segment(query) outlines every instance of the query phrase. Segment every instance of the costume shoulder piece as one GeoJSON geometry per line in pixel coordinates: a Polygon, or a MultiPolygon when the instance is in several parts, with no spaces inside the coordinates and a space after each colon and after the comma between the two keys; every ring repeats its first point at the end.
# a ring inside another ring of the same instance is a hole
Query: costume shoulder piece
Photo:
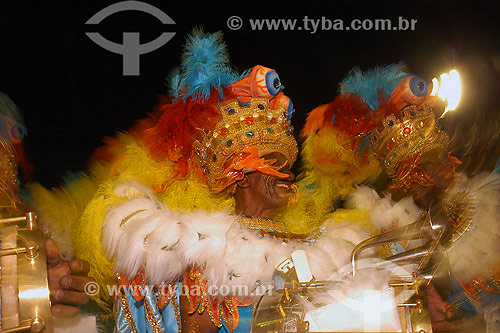
{"type": "Polygon", "coordinates": [[[305,249],[311,261],[313,273],[319,279],[328,279],[338,268],[348,264],[353,246],[369,235],[361,229],[348,224],[330,224],[327,231],[317,239],[307,242],[282,239],[273,235],[264,235],[258,230],[253,230],[239,222],[237,217],[226,212],[210,213],[203,212],[183,213],[173,212],[163,203],[158,200],[150,189],[137,183],[123,183],[114,189],[115,194],[128,200],[109,209],[106,215],[102,235],[104,249],[109,258],[115,262],[115,272],[133,279],[139,271],[144,270],[146,280],[153,285],[179,280],[191,267],[203,267],[203,280],[216,287],[245,285],[249,291],[254,290],[260,285],[272,286],[274,271],[278,264],[298,249],[305,249]]]}

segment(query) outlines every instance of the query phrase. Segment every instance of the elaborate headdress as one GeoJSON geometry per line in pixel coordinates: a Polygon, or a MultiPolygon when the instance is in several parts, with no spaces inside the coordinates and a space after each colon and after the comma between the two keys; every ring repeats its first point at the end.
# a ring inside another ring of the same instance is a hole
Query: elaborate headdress
{"type": "Polygon", "coordinates": [[[392,187],[398,188],[409,189],[413,183],[423,186],[432,186],[437,182],[418,165],[424,163],[429,159],[438,159],[442,161],[448,150],[449,138],[446,133],[440,130],[436,123],[436,117],[431,108],[427,106],[417,107],[412,105],[402,109],[400,118],[393,114],[385,118],[381,127],[373,131],[370,136],[373,151],[381,163],[388,176],[393,179],[392,187]]]}
{"type": "Polygon", "coordinates": [[[378,68],[365,74],[358,69],[351,70],[348,75],[340,85],[340,94],[330,103],[319,106],[310,112],[301,134],[305,139],[302,151],[303,173],[299,176],[302,187],[310,188],[321,191],[327,197],[326,201],[334,201],[346,196],[354,190],[354,186],[368,180],[376,179],[381,170],[378,161],[369,150],[369,141],[367,137],[388,114],[394,113],[394,108],[388,101],[392,90],[399,80],[407,75],[401,71],[401,65],[395,65],[385,68],[378,68]]]}
{"type": "Polygon", "coordinates": [[[298,151],[296,142],[293,135],[293,127],[288,119],[288,114],[285,108],[281,105],[276,109],[270,108],[268,98],[254,98],[242,107],[237,100],[231,100],[221,103],[218,109],[221,114],[222,118],[213,129],[204,131],[201,140],[194,143],[195,152],[199,158],[201,167],[207,178],[208,185],[216,191],[223,190],[238,180],[242,179],[245,171],[253,169],[280,177],[285,177],[289,176],[278,172],[279,167],[273,166],[260,157],[273,152],[283,153],[291,166],[295,161],[298,151]]]}
{"type": "Polygon", "coordinates": [[[279,167],[271,165],[270,161],[266,161],[261,157],[272,152],[279,152],[286,156],[290,165],[296,160],[297,148],[290,122],[293,105],[290,100],[282,92],[281,82],[275,71],[260,65],[239,77],[229,63],[227,52],[220,33],[206,34],[200,31],[196,31],[188,37],[179,74],[170,79],[174,99],[172,103],[161,106],[163,113],[157,124],[146,133],[144,141],[154,158],[161,161],[168,159],[175,164],[173,178],[166,181],[159,190],[163,190],[175,179],[188,177],[192,171],[201,176],[214,192],[222,191],[238,180],[243,178],[243,173],[250,170],[257,170],[277,176],[288,177],[278,171],[279,167]]]}
{"type": "Polygon", "coordinates": [[[19,184],[18,171],[19,156],[22,152],[20,146],[22,138],[26,135],[26,130],[22,123],[22,118],[17,108],[7,95],[0,93],[0,210],[14,210],[19,202],[17,194],[19,184]]]}
{"type": "MultiPolygon", "coordinates": [[[[428,159],[439,159],[443,168],[436,172],[443,178],[451,178],[454,174],[454,165],[460,161],[451,156],[446,160],[449,138],[437,127],[433,107],[444,104],[437,98],[431,95],[432,84],[427,85],[422,78],[405,72],[402,64],[394,64],[364,72],[356,68],[352,69],[340,85],[340,94],[333,102],[319,107],[312,111],[308,117],[303,133],[306,138],[305,151],[311,151],[304,162],[313,164],[319,158],[330,163],[337,174],[343,171],[351,176],[345,184],[352,185],[361,182],[377,174],[377,170],[366,166],[362,161],[371,159],[374,155],[392,181],[391,187],[399,188],[412,193],[411,189],[435,184],[435,180],[421,166],[428,159]],[[337,144],[320,145],[325,136],[331,137],[330,141],[337,144]],[[337,165],[350,165],[349,169],[343,170],[337,165]]],[[[314,178],[320,179],[324,174],[314,178]]]]}

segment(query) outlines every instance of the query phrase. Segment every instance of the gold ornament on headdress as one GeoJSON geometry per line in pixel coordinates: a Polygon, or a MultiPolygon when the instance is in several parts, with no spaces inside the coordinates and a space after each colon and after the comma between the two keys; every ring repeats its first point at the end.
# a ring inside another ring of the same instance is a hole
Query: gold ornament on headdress
{"type": "Polygon", "coordinates": [[[19,200],[17,196],[18,186],[19,188],[18,171],[17,173],[18,165],[18,161],[12,146],[1,137],[0,138],[0,216],[8,215],[9,212],[16,210],[19,200]]]}
{"type": "Polygon", "coordinates": [[[455,188],[450,188],[445,194],[442,200],[443,209],[450,223],[453,227],[452,231],[449,236],[449,242],[453,243],[468,231],[473,230],[474,229],[473,220],[474,214],[477,214],[477,200],[474,195],[462,190],[458,190],[455,188]]]}
{"type": "Polygon", "coordinates": [[[293,127],[288,117],[287,110],[280,105],[277,109],[270,109],[268,98],[252,98],[248,104],[241,105],[235,100],[229,100],[220,104],[218,109],[222,117],[213,130],[204,131],[201,139],[194,142],[194,150],[199,159],[200,165],[207,178],[208,185],[213,189],[227,186],[234,175],[230,174],[231,169],[238,161],[235,157],[251,147],[256,147],[260,157],[273,152],[282,153],[288,161],[290,166],[295,162],[298,152],[297,144],[293,134],[293,127]]]}
{"type": "MultiPolygon", "coordinates": [[[[431,153],[440,155],[447,152],[449,142],[449,138],[445,132],[441,131],[437,125],[435,116],[431,108],[426,106],[420,107],[410,106],[403,109],[401,118],[399,119],[392,115],[385,118],[382,129],[375,130],[370,136],[373,151],[386,171],[389,177],[393,177],[400,172],[402,166],[416,156],[420,157],[431,153]]],[[[399,177],[406,177],[402,173],[399,177]]],[[[407,171],[411,171],[411,167],[407,171]]]]}

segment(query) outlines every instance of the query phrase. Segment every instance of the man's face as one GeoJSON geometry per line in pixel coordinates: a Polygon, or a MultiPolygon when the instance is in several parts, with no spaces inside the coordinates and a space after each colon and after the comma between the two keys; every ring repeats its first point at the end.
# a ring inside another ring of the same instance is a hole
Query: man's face
{"type": "Polygon", "coordinates": [[[292,181],[294,180],[295,176],[291,170],[288,162],[284,155],[276,152],[263,156],[267,160],[276,160],[273,164],[275,166],[280,166],[285,165],[278,171],[289,176],[286,178],[280,178],[255,171],[247,173],[244,182],[243,186],[246,186],[252,195],[253,205],[258,205],[264,208],[263,210],[270,213],[279,208],[286,206],[292,193],[291,188],[292,181]]]}

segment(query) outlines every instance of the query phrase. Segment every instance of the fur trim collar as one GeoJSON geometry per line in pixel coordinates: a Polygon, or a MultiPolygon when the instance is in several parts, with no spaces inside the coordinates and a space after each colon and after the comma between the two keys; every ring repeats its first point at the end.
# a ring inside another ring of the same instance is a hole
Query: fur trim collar
{"type": "Polygon", "coordinates": [[[295,241],[284,242],[269,236],[263,236],[240,225],[236,217],[226,212],[209,213],[203,212],[181,214],[170,211],[165,205],[157,200],[152,191],[137,183],[119,185],[115,190],[118,195],[127,196],[129,200],[108,210],[103,227],[103,245],[108,257],[115,260],[115,271],[133,278],[141,268],[145,268],[145,275],[148,282],[154,285],[179,280],[186,271],[195,266],[204,268],[203,279],[208,280],[209,285],[219,286],[246,286],[250,291],[259,286],[272,286],[275,267],[297,249],[305,249],[310,263],[312,272],[316,279],[328,279],[338,268],[348,264],[351,251],[356,244],[370,235],[351,223],[335,224],[331,221],[327,222],[329,226],[321,237],[314,242],[306,243],[295,241]]]}

